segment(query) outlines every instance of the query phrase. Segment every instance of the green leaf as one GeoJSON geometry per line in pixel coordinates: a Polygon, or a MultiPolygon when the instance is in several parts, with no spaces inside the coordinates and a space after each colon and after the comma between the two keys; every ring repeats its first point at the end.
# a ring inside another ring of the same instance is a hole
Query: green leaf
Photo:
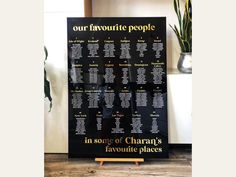
{"type": "Polygon", "coordinates": [[[179,0],[174,0],[174,9],[178,19],[179,27],[179,31],[176,26],[175,24],[174,27],[170,25],[171,29],[172,28],[176,35],[179,42],[180,47],[182,52],[186,52],[192,51],[192,25],[191,6],[191,0],[186,0],[186,4],[185,2],[183,17],[181,14],[179,0]]]}
{"type": "Polygon", "coordinates": [[[180,7],[179,2],[179,0],[177,0],[178,9],[180,7]]]}
{"type": "Polygon", "coordinates": [[[190,49],[190,45],[188,41],[184,40],[183,41],[186,51],[185,49],[185,52],[191,52],[190,49]]]}
{"type": "Polygon", "coordinates": [[[51,103],[52,99],[50,92],[50,84],[46,77],[48,77],[46,75],[46,71],[44,68],[44,89],[45,97],[47,97],[51,103]]]}
{"type": "Polygon", "coordinates": [[[178,15],[177,6],[177,2],[178,1],[174,0],[174,9],[177,15],[178,15]]]}
{"type": "Polygon", "coordinates": [[[181,19],[182,19],[180,11],[179,0],[174,0],[174,8],[178,19],[180,30],[181,32],[182,27],[182,23],[181,19]]]}
{"type": "Polygon", "coordinates": [[[173,28],[170,24],[170,26],[175,33],[177,37],[181,50],[183,53],[185,51],[185,47],[183,42],[181,38],[181,36],[175,24],[173,28]]]}
{"type": "Polygon", "coordinates": [[[185,23],[183,30],[183,38],[186,39],[188,38],[188,30],[190,26],[189,25],[190,23],[186,18],[185,23]]]}
{"type": "MultiPolygon", "coordinates": [[[[49,99],[50,103],[50,107],[49,112],[51,111],[52,105],[52,98],[50,92],[50,83],[47,79],[47,76],[45,68],[44,69],[44,91],[45,97],[49,99]]],[[[48,56],[48,52],[45,46],[44,47],[45,57],[44,64],[45,66],[45,61],[46,61],[48,56]]]]}
{"type": "Polygon", "coordinates": [[[48,54],[47,48],[44,46],[45,58],[45,60],[47,60],[48,54]]]}

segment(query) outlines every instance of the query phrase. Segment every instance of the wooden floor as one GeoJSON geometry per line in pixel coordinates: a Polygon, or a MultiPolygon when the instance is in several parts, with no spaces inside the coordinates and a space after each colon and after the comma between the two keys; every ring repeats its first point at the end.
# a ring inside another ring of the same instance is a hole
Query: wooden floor
{"type": "Polygon", "coordinates": [[[153,176],[162,177],[191,177],[192,173],[192,160],[191,149],[185,148],[175,148],[170,150],[170,159],[146,159],[144,163],[139,166],[134,165],[134,163],[104,163],[104,165],[100,167],[98,162],[95,162],[94,159],[68,159],[66,154],[45,154],[45,177],[143,177],[155,177],[153,176]]]}

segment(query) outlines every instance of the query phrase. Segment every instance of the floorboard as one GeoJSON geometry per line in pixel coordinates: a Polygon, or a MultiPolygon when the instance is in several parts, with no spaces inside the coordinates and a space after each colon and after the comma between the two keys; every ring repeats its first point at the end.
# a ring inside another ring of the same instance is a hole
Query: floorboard
{"type": "Polygon", "coordinates": [[[98,162],[95,162],[94,159],[68,159],[66,154],[45,154],[45,177],[128,177],[155,177],[191,177],[192,173],[192,156],[191,149],[182,148],[170,149],[170,159],[145,159],[145,162],[140,164],[140,166],[137,166],[133,163],[113,163],[108,162],[104,163],[104,165],[100,167],[98,162]]]}

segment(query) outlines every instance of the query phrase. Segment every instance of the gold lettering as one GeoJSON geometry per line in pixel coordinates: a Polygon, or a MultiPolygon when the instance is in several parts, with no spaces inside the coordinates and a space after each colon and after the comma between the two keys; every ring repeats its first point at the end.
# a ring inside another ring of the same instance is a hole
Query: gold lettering
{"type": "Polygon", "coordinates": [[[73,26],[73,31],[86,31],[88,28],[88,26],[73,26]]]}

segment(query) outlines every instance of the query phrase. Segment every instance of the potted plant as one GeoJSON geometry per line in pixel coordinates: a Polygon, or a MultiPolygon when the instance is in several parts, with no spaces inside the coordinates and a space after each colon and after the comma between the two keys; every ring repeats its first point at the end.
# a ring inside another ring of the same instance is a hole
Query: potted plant
{"type": "Polygon", "coordinates": [[[178,19],[179,24],[179,28],[176,27],[176,25],[172,26],[170,25],[171,29],[172,28],[176,35],[181,49],[180,57],[178,63],[177,67],[180,72],[187,73],[192,73],[192,7],[191,0],[186,0],[185,5],[184,13],[182,14],[181,15],[179,0],[174,0],[174,9],[178,19]]]}

